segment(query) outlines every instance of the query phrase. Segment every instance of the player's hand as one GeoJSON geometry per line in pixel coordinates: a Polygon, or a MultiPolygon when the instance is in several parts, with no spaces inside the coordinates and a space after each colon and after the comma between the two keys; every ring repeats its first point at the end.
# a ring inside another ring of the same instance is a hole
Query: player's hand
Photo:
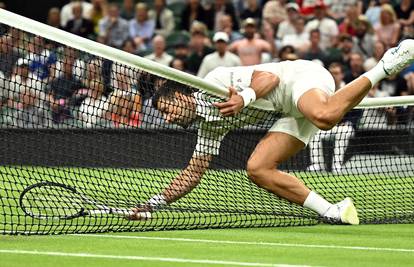
{"type": "Polygon", "coordinates": [[[147,220],[151,218],[151,214],[152,210],[150,207],[143,205],[145,206],[133,208],[132,210],[132,214],[127,217],[127,219],[132,220],[147,220]]]}
{"type": "Polygon", "coordinates": [[[218,103],[212,103],[215,107],[219,108],[220,113],[224,116],[232,116],[237,114],[242,110],[244,106],[244,102],[243,98],[239,95],[234,87],[229,87],[229,98],[226,102],[218,103]]]}

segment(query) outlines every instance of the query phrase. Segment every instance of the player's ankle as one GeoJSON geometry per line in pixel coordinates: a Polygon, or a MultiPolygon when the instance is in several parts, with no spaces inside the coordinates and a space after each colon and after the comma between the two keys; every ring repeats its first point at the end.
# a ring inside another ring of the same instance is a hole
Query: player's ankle
{"type": "Polygon", "coordinates": [[[320,215],[323,216],[332,205],[332,204],[327,201],[322,197],[315,192],[313,191],[311,191],[304,202],[303,206],[312,210],[316,212],[320,215]]]}

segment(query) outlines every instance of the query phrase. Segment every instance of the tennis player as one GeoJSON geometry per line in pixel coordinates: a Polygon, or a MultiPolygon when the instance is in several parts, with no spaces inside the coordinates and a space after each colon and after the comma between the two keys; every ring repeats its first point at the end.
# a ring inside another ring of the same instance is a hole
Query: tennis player
{"type": "Polygon", "coordinates": [[[215,84],[229,88],[229,99],[221,103],[213,103],[205,94],[199,93],[185,95],[173,86],[162,86],[154,96],[153,103],[164,116],[166,121],[186,127],[197,119],[201,120],[196,148],[188,165],[159,195],[155,195],[143,205],[133,209],[134,213],[129,219],[136,220],[148,219],[154,211],[179,199],[191,191],[200,181],[214,155],[218,155],[220,143],[226,134],[232,129],[249,124],[245,107],[261,97],[272,102],[274,107],[286,115],[273,125],[263,139],[259,142],[247,163],[247,172],[252,181],[262,188],[282,198],[315,211],[328,222],[348,224],[360,224],[357,211],[351,199],[347,198],[335,204],[330,203],[321,196],[308,188],[296,177],[277,169],[278,165],[303,149],[319,129],[328,130],[335,126],[347,112],[357,105],[377,82],[399,72],[414,61],[414,40],[404,40],[396,47],[389,49],[375,67],[350,83],[335,92],[334,80],[329,71],[317,64],[310,61],[300,60],[240,67],[219,67],[208,74],[205,79],[215,84]],[[239,117],[245,123],[228,124],[229,116],[239,117]]]}

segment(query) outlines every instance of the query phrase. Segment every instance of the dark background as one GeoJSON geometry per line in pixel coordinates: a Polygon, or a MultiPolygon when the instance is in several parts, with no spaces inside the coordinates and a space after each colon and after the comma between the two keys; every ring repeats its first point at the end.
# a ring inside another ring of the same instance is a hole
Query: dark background
{"type": "Polygon", "coordinates": [[[55,7],[62,8],[66,4],[70,2],[69,0],[10,0],[5,0],[4,2],[7,10],[32,19],[45,23],[47,19],[48,12],[50,8],[55,7]]]}

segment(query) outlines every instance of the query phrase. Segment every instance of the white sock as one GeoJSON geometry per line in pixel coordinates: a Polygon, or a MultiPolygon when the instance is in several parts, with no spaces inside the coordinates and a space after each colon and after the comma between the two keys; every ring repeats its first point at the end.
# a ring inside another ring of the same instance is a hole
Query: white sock
{"type": "Polygon", "coordinates": [[[379,62],[377,65],[370,70],[363,74],[361,75],[369,79],[372,85],[372,87],[387,76],[381,64],[379,62]]]}
{"type": "Polygon", "coordinates": [[[153,210],[155,210],[161,208],[163,206],[167,205],[167,203],[165,199],[164,195],[161,194],[153,196],[151,199],[150,198],[147,202],[147,204],[151,206],[153,210]]]}
{"type": "Polygon", "coordinates": [[[313,191],[311,191],[305,201],[303,205],[303,206],[312,210],[316,212],[320,215],[323,216],[328,209],[333,205],[327,201],[322,197],[315,192],[313,191]]]}

